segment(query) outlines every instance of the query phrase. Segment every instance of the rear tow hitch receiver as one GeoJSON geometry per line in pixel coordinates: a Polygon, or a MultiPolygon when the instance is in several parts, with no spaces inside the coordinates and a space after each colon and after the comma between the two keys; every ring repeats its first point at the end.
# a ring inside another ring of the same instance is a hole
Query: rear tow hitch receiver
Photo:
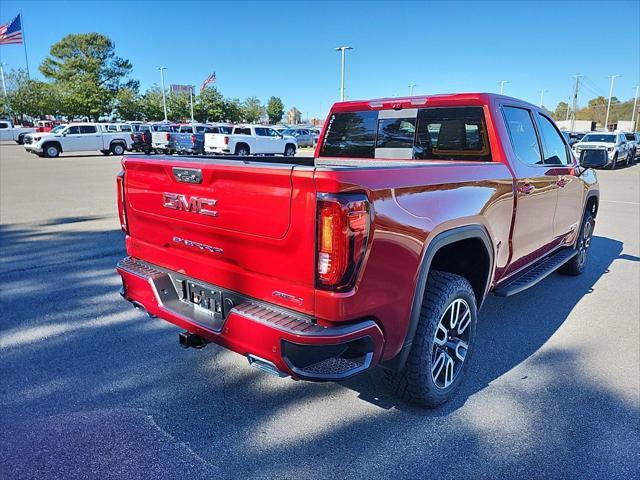
{"type": "Polygon", "coordinates": [[[189,332],[183,332],[179,334],[179,341],[180,345],[184,348],[190,348],[200,349],[205,347],[209,342],[203,338],[196,334],[189,332]]]}

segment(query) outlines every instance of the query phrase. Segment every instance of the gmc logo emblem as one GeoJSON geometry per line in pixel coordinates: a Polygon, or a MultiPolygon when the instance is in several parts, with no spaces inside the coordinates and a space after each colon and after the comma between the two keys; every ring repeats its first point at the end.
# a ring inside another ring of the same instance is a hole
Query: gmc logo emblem
{"type": "Polygon", "coordinates": [[[194,196],[190,197],[180,194],[163,192],[163,206],[170,209],[179,210],[215,217],[217,216],[217,211],[213,210],[218,200],[196,197],[194,196]]]}

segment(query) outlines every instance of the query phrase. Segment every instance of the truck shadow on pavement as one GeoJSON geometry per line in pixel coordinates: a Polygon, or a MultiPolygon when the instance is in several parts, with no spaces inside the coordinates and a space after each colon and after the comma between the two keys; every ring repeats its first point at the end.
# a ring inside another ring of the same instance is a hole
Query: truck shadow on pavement
{"type": "Polygon", "coordinates": [[[552,349],[530,361],[516,383],[506,383],[488,399],[476,394],[533,355],[560,328],[572,309],[616,260],[638,261],[637,257],[622,254],[622,242],[595,236],[587,270],[580,278],[552,276],[527,292],[504,300],[489,298],[480,316],[476,354],[466,384],[451,404],[428,412],[397,400],[374,371],[340,384],[298,382],[273,378],[247,366],[241,357],[212,344],[202,351],[179,349],[177,338],[178,328],[135,311],[118,296],[119,278],[113,266],[125,254],[120,231],[91,229],[94,219],[72,223],[61,221],[39,226],[16,225],[0,229],[2,255],[0,305],[1,418],[0,422],[1,478],[178,478],[188,474],[189,478],[380,478],[429,478],[512,478],[516,461],[524,466],[520,476],[530,478],[560,472],[570,476],[606,477],[613,465],[634,479],[638,415],[636,406],[587,378],[575,365],[582,353],[571,346],[552,349]]]}

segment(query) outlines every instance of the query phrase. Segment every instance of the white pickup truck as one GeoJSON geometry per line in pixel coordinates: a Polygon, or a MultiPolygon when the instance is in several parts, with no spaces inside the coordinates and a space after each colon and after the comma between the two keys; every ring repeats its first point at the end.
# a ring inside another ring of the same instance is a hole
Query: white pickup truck
{"type": "Polygon", "coordinates": [[[26,150],[39,156],[56,157],[62,152],[99,151],[105,155],[122,155],[127,150],[131,148],[131,135],[127,132],[107,132],[104,124],[96,123],[75,123],[57,127],[50,132],[25,135],[24,141],[26,150]]]}
{"type": "Polygon", "coordinates": [[[0,141],[14,141],[18,143],[18,144],[22,144],[24,135],[31,133],[36,131],[36,128],[28,127],[18,127],[14,126],[10,120],[0,120],[0,141]]]}
{"type": "Polygon", "coordinates": [[[297,142],[295,138],[290,136],[284,136],[272,128],[259,125],[239,125],[234,127],[231,134],[205,133],[205,137],[204,148],[205,154],[233,154],[241,156],[250,155],[275,155],[294,156],[297,148],[297,142]]]}

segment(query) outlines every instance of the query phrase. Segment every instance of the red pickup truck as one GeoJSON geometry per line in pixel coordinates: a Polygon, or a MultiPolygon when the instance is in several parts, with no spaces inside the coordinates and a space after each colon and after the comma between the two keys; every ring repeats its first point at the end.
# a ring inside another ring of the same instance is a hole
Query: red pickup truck
{"type": "Polygon", "coordinates": [[[129,256],[118,263],[123,297],[153,317],[158,316],[186,330],[178,337],[183,347],[202,347],[211,341],[246,356],[251,364],[275,375],[318,381],[342,379],[379,365],[388,370],[402,397],[432,408],[451,398],[461,383],[473,351],[478,310],[489,293],[505,297],[524,290],[556,270],[573,276],[584,270],[600,198],[595,173],[589,167],[603,166],[607,158],[588,151],[579,163],[546,111],[514,98],[489,94],[457,94],[335,103],[328,116],[314,158],[252,157],[124,157],[118,178],[119,214],[129,256]]]}

